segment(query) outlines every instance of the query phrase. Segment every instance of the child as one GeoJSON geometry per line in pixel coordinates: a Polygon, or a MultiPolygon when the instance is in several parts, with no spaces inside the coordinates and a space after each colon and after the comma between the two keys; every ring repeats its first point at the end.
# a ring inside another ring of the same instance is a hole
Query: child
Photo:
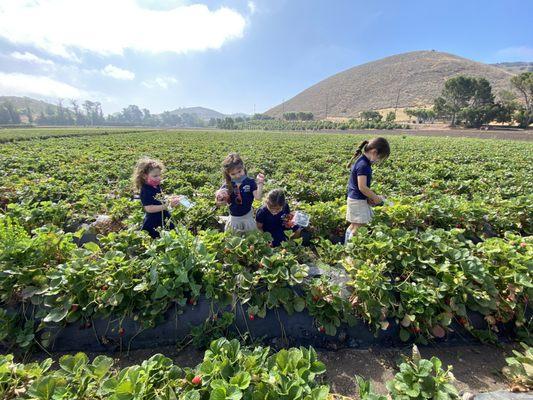
{"type": "Polygon", "coordinates": [[[373,213],[371,206],[382,203],[384,198],[373,192],[370,188],[372,177],[372,164],[385,159],[390,155],[390,147],[388,141],[383,138],[379,137],[368,141],[363,141],[346,167],[351,168],[351,172],[348,184],[347,209],[346,218],[350,225],[346,230],[345,239],[345,243],[349,242],[354,233],[359,227],[369,223],[372,219],[373,213]]]}
{"type": "Polygon", "coordinates": [[[257,229],[253,214],[252,207],[254,199],[260,200],[262,197],[262,193],[264,181],[264,174],[257,174],[257,181],[247,176],[246,170],[243,162],[240,156],[235,153],[231,153],[223,161],[222,166],[225,183],[216,193],[216,203],[218,206],[229,203],[230,215],[224,230],[229,230],[240,233],[252,231],[257,229]]]}
{"type": "Polygon", "coordinates": [[[291,229],[295,232],[293,237],[298,237],[303,229],[296,225],[291,227],[287,220],[292,218],[288,204],[286,202],[284,191],[280,189],[276,189],[269,192],[267,195],[264,205],[257,210],[256,218],[257,228],[262,231],[270,233],[273,239],[272,244],[273,248],[279,246],[283,241],[287,240],[284,230],[291,229]]]}
{"type": "MultiPolygon", "coordinates": [[[[163,164],[159,161],[147,158],[142,158],[136,164],[132,178],[137,191],[140,191],[140,199],[145,211],[145,215],[142,227],[142,229],[148,232],[152,238],[156,238],[160,236],[157,228],[166,227],[174,230],[174,226],[170,220],[170,215],[167,204],[162,204],[162,202],[156,198],[160,196],[162,192],[160,185],[161,181],[161,175],[164,168],[163,164]]],[[[169,199],[170,206],[174,207],[178,205],[180,200],[180,196],[171,196],[169,199]]]]}

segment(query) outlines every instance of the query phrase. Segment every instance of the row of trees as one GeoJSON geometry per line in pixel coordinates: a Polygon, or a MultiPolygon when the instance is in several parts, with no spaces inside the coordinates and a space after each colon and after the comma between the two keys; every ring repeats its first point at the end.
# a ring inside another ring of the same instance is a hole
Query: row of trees
{"type": "MultiPolygon", "coordinates": [[[[27,107],[21,111],[16,109],[11,102],[0,103],[0,125],[14,125],[21,124],[23,115],[26,115],[29,123],[37,123],[41,125],[70,125],[83,126],[106,125],[124,125],[178,127],[182,126],[193,127],[204,127],[210,125],[195,114],[186,113],[178,115],[167,111],[158,115],[153,114],[146,108],[141,109],[136,105],[130,105],[121,111],[105,117],[102,110],[101,103],[87,100],[80,104],[77,100],[69,101],[70,107],[66,107],[61,99],[55,106],[47,105],[45,109],[36,115],[27,107]]],[[[216,126],[215,120],[210,126],[216,126]]]]}
{"type": "Polygon", "coordinates": [[[450,121],[452,126],[461,125],[468,127],[478,128],[493,121],[504,123],[516,122],[521,128],[528,128],[533,120],[532,100],[533,96],[533,72],[526,72],[511,78],[511,82],[514,87],[523,97],[523,103],[520,103],[514,93],[509,91],[502,91],[496,103],[490,83],[485,78],[461,76],[454,77],[446,81],[440,96],[434,100],[433,109],[425,112],[419,109],[408,110],[408,114],[416,117],[421,121],[428,121],[438,118],[450,121]]]}
{"type": "Polygon", "coordinates": [[[289,121],[310,121],[314,119],[314,117],[313,113],[309,112],[288,112],[283,114],[283,119],[289,121]]]}

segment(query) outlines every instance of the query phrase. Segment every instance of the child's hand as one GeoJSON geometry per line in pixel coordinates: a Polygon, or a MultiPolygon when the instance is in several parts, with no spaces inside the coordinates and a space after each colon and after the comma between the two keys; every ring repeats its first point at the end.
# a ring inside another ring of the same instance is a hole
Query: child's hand
{"type": "Polygon", "coordinates": [[[260,173],[259,173],[256,178],[257,184],[262,184],[260,185],[264,184],[265,178],[264,174],[260,173]]]}
{"type": "Polygon", "coordinates": [[[174,195],[170,197],[169,202],[172,208],[176,207],[180,204],[181,196],[179,195],[174,195]]]}

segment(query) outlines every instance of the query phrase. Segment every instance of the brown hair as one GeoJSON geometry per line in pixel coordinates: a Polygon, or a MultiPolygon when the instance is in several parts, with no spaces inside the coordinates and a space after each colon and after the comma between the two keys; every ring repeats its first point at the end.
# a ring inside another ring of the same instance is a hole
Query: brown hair
{"type": "Polygon", "coordinates": [[[164,166],[162,162],[158,160],[146,157],[142,157],[137,163],[134,169],[132,176],[132,181],[134,188],[139,192],[145,182],[145,176],[151,171],[155,169],[159,169],[162,171],[164,170],[164,166]]]}
{"type": "Polygon", "coordinates": [[[233,187],[230,175],[228,174],[234,169],[239,168],[243,168],[246,174],[246,169],[243,161],[239,154],[235,153],[231,153],[222,161],[222,172],[226,183],[226,187],[231,196],[233,192],[233,187]]]}
{"type": "Polygon", "coordinates": [[[285,192],[281,189],[275,189],[270,191],[267,195],[265,200],[265,204],[268,204],[269,206],[280,207],[284,207],[286,203],[285,192]]]}
{"type": "Polygon", "coordinates": [[[379,137],[369,140],[371,141],[366,140],[361,143],[347,165],[348,170],[352,166],[353,162],[362,154],[365,152],[375,149],[380,159],[386,159],[390,154],[390,147],[388,141],[384,138],[379,137]]]}

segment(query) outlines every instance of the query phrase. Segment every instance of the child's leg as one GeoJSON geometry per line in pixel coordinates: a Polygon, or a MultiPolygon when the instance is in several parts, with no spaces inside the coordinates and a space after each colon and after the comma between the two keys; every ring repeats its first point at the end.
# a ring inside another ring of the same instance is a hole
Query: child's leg
{"type": "Polygon", "coordinates": [[[351,223],[349,227],[346,230],[344,243],[347,244],[351,239],[353,235],[357,230],[360,227],[365,225],[366,224],[356,223],[351,223]]]}

